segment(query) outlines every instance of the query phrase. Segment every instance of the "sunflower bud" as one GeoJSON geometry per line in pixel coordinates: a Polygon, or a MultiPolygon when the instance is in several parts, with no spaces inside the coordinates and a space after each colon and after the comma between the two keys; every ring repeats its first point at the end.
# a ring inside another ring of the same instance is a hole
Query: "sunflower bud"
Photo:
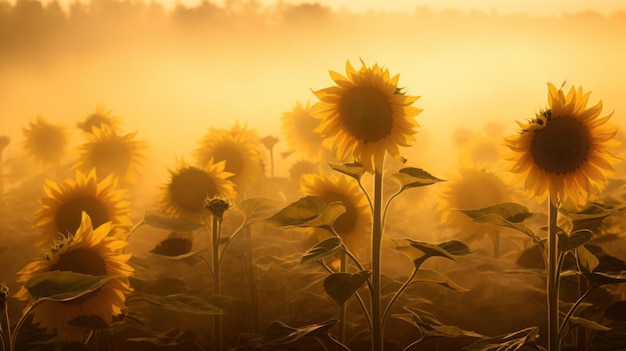
{"type": "Polygon", "coordinates": [[[8,299],[9,295],[9,289],[6,283],[2,282],[0,282],[0,305],[5,305],[8,299]]]}
{"type": "Polygon", "coordinates": [[[213,216],[214,216],[221,219],[222,218],[225,211],[229,209],[230,205],[229,202],[223,199],[219,198],[213,198],[211,199],[206,199],[204,204],[205,208],[211,212],[213,216]]]}

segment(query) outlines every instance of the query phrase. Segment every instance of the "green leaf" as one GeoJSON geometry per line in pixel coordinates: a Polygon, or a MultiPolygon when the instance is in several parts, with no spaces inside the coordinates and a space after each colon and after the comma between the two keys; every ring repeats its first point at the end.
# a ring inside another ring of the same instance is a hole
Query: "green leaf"
{"type": "Polygon", "coordinates": [[[416,241],[409,238],[394,238],[387,236],[383,236],[383,240],[385,245],[401,252],[411,259],[418,268],[425,260],[431,257],[443,257],[452,260],[456,260],[454,256],[459,256],[466,255],[470,253],[469,249],[467,245],[457,240],[453,240],[440,243],[431,243],[416,241]]]}
{"type": "Polygon", "coordinates": [[[331,237],[319,242],[305,253],[300,262],[300,264],[304,264],[317,261],[330,256],[337,252],[341,250],[343,246],[341,239],[337,237],[331,237]]]}
{"type": "Polygon", "coordinates": [[[450,289],[458,291],[469,291],[469,289],[462,287],[443,275],[433,270],[425,269],[418,269],[412,281],[415,282],[427,282],[437,284],[450,289]]]}
{"type": "Polygon", "coordinates": [[[611,330],[611,328],[602,325],[594,321],[589,320],[584,318],[571,316],[569,320],[570,323],[587,328],[592,330],[607,331],[611,330]]]}
{"type": "Polygon", "coordinates": [[[116,278],[119,276],[97,276],[67,271],[51,271],[38,274],[30,278],[24,285],[33,299],[38,300],[65,301],[70,301],[95,291],[108,281],[116,278]]]}
{"type": "Polygon", "coordinates": [[[423,170],[418,168],[408,167],[408,168],[399,169],[399,173],[392,174],[393,179],[398,182],[402,190],[410,188],[420,187],[434,184],[438,182],[445,181],[433,176],[429,173],[423,170]]]}
{"type": "Polygon", "coordinates": [[[585,229],[581,229],[573,232],[569,235],[562,231],[558,231],[558,246],[561,251],[567,251],[572,250],[583,245],[591,239],[593,234],[590,230],[585,229]]]}
{"type": "Polygon", "coordinates": [[[284,345],[298,342],[307,337],[318,337],[329,338],[329,330],[337,324],[338,319],[332,319],[321,323],[304,326],[305,327],[295,328],[279,321],[273,321],[267,328],[263,337],[263,340],[260,346],[280,345],[284,345]]]}
{"type": "Polygon", "coordinates": [[[584,245],[580,245],[574,249],[576,254],[577,259],[581,269],[584,272],[592,272],[599,265],[599,261],[597,257],[590,252],[584,245]]]}
{"type": "Polygon", "coordinates": [[[561,212],[572,221],[573,226],[572,231],[576,231],[581,229],[585,229],[593,231],[596,231],[601,224],[603,219],[619,211],[612,206],[593,202],[583,210],[578,212],[569,212],[563,209],[561,212]]]}
{"type": "Polygon", "coordinates": [[[154,227],[165,229],[175,232],[190,232],[199,229],[203,225],[196,223],[192,222],[182,219],[178,218],[170,217],[162,213],[154,211],[146,212],[144,216],[143,222],[154,227]]]}
{"type": "Polygon", "coordinates": [[[245,217],[248,222],[259,221],[270,216],[276,212],[280,207],[284,201],[262,197],[250,197],[252,198],[247,198],[241,201],[237,206],[243,213],[245,217]]]}
{"type": "Polygon", "coordinates": [[[464,213],[473,221],[477,223],[487,224],[491,224],[515,229],[531,237],[535,241],[539,241],[538,240],[533,231],[522,222],[533,214],[525,206],[511,202],[505,202],[478,209],[456,209],[464,213]]]}
{"type": "Polygon", "coordinates": [[[313,227],[330,228],[337,218],[346,211],[345,206],[339,201],[328,203],[320,196],[306,196],[289,205],[263,221],[281,228],[308,227],[313,227]]]}
{"type": "Polygon", "coordinates": [[[172,311],[204,315],[216,315],[225,314],[222,308],[216,306],[216,303],[222,305],[226,305],[226,297],[211,296],[210,300],[200,296],[186,293],[181,293],[163,296],[147,294],[145,293],[134,293],[129,299],[141,298],[155,307],[172,311]]]}
{"type": "Polygon", "coordinates": [[[417,308],[404,306],[404,309],[410,313],[408,314],[394,314],[392,317],[404,320],[418,328],[426,338],[435,337],[465,337],[482,338],[483,336],[472,331],[467,331],[454,326],[443,325],[435,316],[428,312],[417,308]]]}
{"type": "Polygon", "coordinates": [[[583,272],[582,275],[586,277],[588,280],[597,285],[617,284],[626,283],[626,272],[620,272],[624,274],[618,274],[598,272],[583,272]]]}
{"type": "Polygon", "coordinates": [[[180,233],[182,232],[173,232],[168,235],[168,237],[155,246],[150,252],[159,255],[169,257],[174,257],[183,255],[187,254],[191,251],[193,244],[193,237],[192,233],[188,232],[180,233]]]}
{"type": "Polygon", "coordinates": [[[539,329],[536,327],[529,327],[514,333],[506,334],[494,337],[485,337],[462,349],[470,351],[511,351],[518,350],[524,346],[528,345],[530,347],[537,349],[536,340],[538,337],[538,333],[539,329]]]}
{"type": "Polygon", "coordinates": [[[334,273],[328,276],[324,282],[324,288],[327,294],[340,305],[346,302],[367,280],[371,276],[371,271],[360,271],[356,273],[334,273]]]}
{"type": "Polygon", "coordinates": [[[330,168],[334,170],[342,173],[359,181],[363,175],[366,171],[361,165],[360,163],[345,163],[341,164],[337,163],[328,163],[330,168]]]}

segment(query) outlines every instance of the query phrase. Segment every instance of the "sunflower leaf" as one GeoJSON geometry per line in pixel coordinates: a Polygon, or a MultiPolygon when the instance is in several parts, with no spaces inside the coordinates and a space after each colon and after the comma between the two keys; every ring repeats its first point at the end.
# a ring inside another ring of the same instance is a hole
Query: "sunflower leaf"
{"type": "Polygon", "coordinates": [[[300,262],[300,264],[304,264],[317,261],[330,256],[339,251],[343,246],[341,239],[337,237],[331,237],[319,242],[305,253],[300,262]]]}
{"type": "Polygon", "coordinates": [[[320,196],[312,196],[310,195],[302,198],[290,204],[273,215],[263,221],[280,228],[311,227],[330,228],[337,218],[346,211],[345,206],[339,201],[328,203],[320,196]]]}
{"type": "Polygon", "coordinates": [[[173,232],[168,235],[168,237],[155,246],[150,252],[159,255],[169,257],[175,257],[183,255],[190,253],[193,245],[193,238],[192,233],[186,232],[182,233],[178,232],[173,232]]]}
{"type": "Polygon", "coordinates": [[[458,291],[469,291],[469,289],[462,287],[440,273],[433,270],[425,269],[418,269],[415,275],[412,280],[412,282],[427,282],[437,284],[450,289],[458,291]]]}
{"type": "Polygon", "coordinates": [[[572,316],[571,318],[570,316],[569,322],[576,325],[593,330],[608,331],[612,329],[598,323],[594,321],[590,320],[580,317],[576,317],[572,316]]]}
{"type": "Polygon", "coordinates": [[[537,350],[536,340],[539,336],[538,333],[539,329],[536,327],[530,327],[513,333],[492,337],[485,337],[462,349],[472,351],[513,351],[518,350],[527,345],[537,350]]]}
{"type": "Polygon", "coordinates": [[[469,249],[466,244],[462,243],[461,241],[455,240],[439,243],[431,243],[416,241],[409,238],[394,238],[387,236],[383,236],[383,240],[385,245],[399,251],[411,259],[417,268],[426,260],[431,257],[443,257],[452,260],[456,260],[455,256],[462,256],[470,253],[469,249]]]}
{"type": "Polygon", "coordinates": [[[143,293],[136,293],[130,296],[133,298],[141,298],[155,307],[168,310],[187,313],[205,315],[216,315],[225,314],[222,308],[227,304],[227,300],[225,297],[215,296],[211,296],[210,299],[196,295],[185,293],[180,293],[162,296],[143,293]],[[221,307],[215,306],[220,305],[221,307]]]}
{"type": "Polygon", "coordinates": [[[568,235],[568,234],[562,231],[558,231],[558,246],[561,251],[567,251],[572,250],[583,245],[587,242],[592,238],[592,231],[585,229],[581,229],[576,231],[575,231],[568,235]]]}
{"type": "Polygon", "coordinates": [[[592,272],[599,264],[599,259],[592,253],[583,245],[582,245],[575,248],[575,253],[579,264],[581,268],[584,272],[592,272]]]}
{"type": "Polygon", "coordinates": [[[464,213],[473,221],[477,223],[490,224],[512,228],[517,230],[529,236],[536,241],[538,240],[533,231],[522,222],[533,214],[525,206],[511,202],[505,202],[478,209],[454,209],[464,213]]]}
{"type": "Polygon", "coordinates": [[[397,181],[403,190],[410,188],[420,187],[434,184],[438,182],[445,181],[433,176],[429,173],[421,169],[412,167],[408,167],[399,170],[399,173],[395,173],[391,175],[393,179],[397,181]]]}
{"type": "Polygon", "coordinates": [[[590,281],[597,285],[617,284],[626,283],[626,272],[620,272],[623,274],[617,274],[598,272],[583,272],[582,275],[586,277],[590,281]]]}
{"type": "MultiPolygon", "coordinates": [[[[329,330],[337,324],[338,319],[332,319],[321,323],[309,325],[303,327],[295,328],[279,321],[273,321],[267,328],[264,334],[262,342],[260,346],[283,345],[304,342],[307,337],[325,338],[329,338],[329,330]]],[[[319,346],[316,340],[310,340],[315,345],[319,346]]]]}
{"type": "Polygon", "coordinates": [[[154,227],[165,229],[175,232],[190,232],[199,229],[203,225],[196,223],[192,222],[182,219],[178,218],[170,217],[162,213],[155,211],[149,211],[144,215],[143,222],[154,227]]]}
{"type": "Polygon", "coordinates": [[[391,316],[406,321],[419,329],[426,338],[431,337],[465,337],[482,338],[483,336],[472,331],[467,331],[454,326],[443,325],[435,316],[428,312],[415,307],[404,306],[404,309],[410,313],[406,314],[395,314],[391,316]]]}
{"type": "Polygon", "coordinates": [[[333,273],[326,278],[324,282],[324,288],[327,294],[340,305],[346,302],[354,293],[357,290],[368,280],[372,272],[368,271],[360,271],[356,273],[333,273]]]}
{"type": "Polygon", "coordinates": [[[341,164],[337,163],[329,163],[328,164],[330,168],[336,171],[340,172],[357,180],[360,180],[363,175],[366,171],[365,170],[360,163],[345,163],[341,164]]]}
{"type": "Polygon", "coordinates": [[[98,276],[79,273],[68,271],[59,271],[55,270],[34,275],[24,285],[31,296],[36,300],[67,301],[73,300],[90,293],[98,289],[108,281],[119,277],[110,275],[104,276],[98,276]]]}
{"type": "Polygon", "coordinates": [[[68,324],[81,327],[92,329],[108,329],[110,326],[110,324],[98,315],[81,315],[69,321],[68,324]]]}
{"type": "Polygon", "coordinates": [[[251,197],[243,200],[236,205],[243,213],[245,217],[247,222],[258,221],[271,215],[277,211],[283,201],[279,200],[262,197],[251,197]]]}

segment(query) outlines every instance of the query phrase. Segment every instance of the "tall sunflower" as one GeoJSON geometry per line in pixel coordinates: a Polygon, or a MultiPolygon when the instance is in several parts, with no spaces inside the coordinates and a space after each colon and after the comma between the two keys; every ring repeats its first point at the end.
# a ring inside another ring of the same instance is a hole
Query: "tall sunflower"
{"type": "Polygon", "coordinates": [[[237,188],[237,192],[241,194],[250,186],[257,182],[263,171],[260,149],[261,144],[260,140],[255,130],[251,130],[236,123],[231,130],[210,128],[207,134],[201,139],[199,147],[194,152],[196,159],[201,166],[211,162],[225,161],[225,171],[231,173],[231,179],[237,188]]]}
{"type": "Polygon", "coordinates": [[[214,163],[210,160],[203,167],[191,166],[181,159],[177,161],[176,169],[170,171],[170,179],[167,185],[163,186],[163,195],[161,201],[161,207],[164,212],[174,217],[183,218],[199,223],[204,223],[205,219],[205,211],[203,201],[207,198],[220,197],[226,199],[234,199],[236,195],[233,182],[229,178],[233,175],[225,170],[225,161],[214,163]]]}
{"type": "Polygon", "coordinates": [[[95,169],[93,169],[87,174],[77,171],[74,179],[69,178],[60,183],[48,180],[45,181],[44,189],[46,196],[40,199],[41,207],[35,214],[35,222],[34,227],[43,231],[39,244],[50,244],[60,236],[65,236],[76,232],[81,222],[81,215],[84,211],[89,215],[92,222],[97,227],[107,222],[112,222],[114,226],[112,233],[120,235],[133,225],[128,215],[131,211],[130,203],[123,199],[125,191],[117,187],[117,182],[110,176],[98,182],[95,169]]]}
{"type": "Polygon", "coordinates": [[[142,151],[147,148],[147,143],[144,141],[135,140],[136,132],[123,135],[119,135],[107,125],[100,125],[100,127],[92,127],[91,132],[84,134],[88,140],[79,149],[79,157],[74,166],[75,169],[87,171],[93,168],[97,170],[99,176],[103,177],[113,174],[120,182],[133,184],[139,181],[139,174],[142,161],[144,157],[142,151]]]}
{"type": "Polygon", "coordinates": [[[337,158],[344,159],[351,156],[369,172],[382,171],[385,152],[396,158],[400,157],[399,146],[410,146],[415,140],[416,129],[419,125],[414,119],[422,110],[410,105],[420,97],[405,95],[397,86],[399,75],[390,78],[388,69],[383,69],[376,64],[372,67],[367,67],[362,61],[362,68],[356,71],[348,61],[346,65],[346,77],[330,70],[330,75],[337,85],[313,92],[321,100],[312,107],[314,117],[322,121],[315,131],[321,134],[324,139],[323,145],[337,151],[337,158]]]}
{"type": "MultiPolygon", "coordinates": [[[[131,254],[120,254],[119,249],[127,245],[125,241],[110,235],[113,226],[111,222],[107,222],[95,228],[87,212],[82,212],[79,226],[71,235],[57,239],[52,246],[47,250],[42,258],[27,264],[19,273],[18,283],[24,283],[38,274],[53,271],[67,271],[97,276],[115,276],[94,291],[71,301],[44,301],[33,309],[33,323],[38,325],[49,333],[56,330],[59,335],[63,335],[73,340],[79,340],[87,329],[69,324],[76,317],[95,315],[110,324],[113,316],[120,315],[126,299],[125,295],[131,291],[128,279],[133,273],[133,268],[127,264],[131,254]]],[[[31,296],[23,286],[14,296],[19,299],[33,303],[31,296]]]]}
{"type": "Polygon", "coordinates": [[[281,120],[281,127],[283,132],[286,137],[286,141],[289,147],[294,151],[298,152],[312,162],[321,161],[325,153],[330,151],[322,145],[323,139],[320,135],[314,131],[320,124],[319,119],[313,117],[310,103],[308,102],[304,105],[298,101],[291,111],[283,113],[281,120]]]}
{"type": "Polygon", "coordinates": [[[34,122],[30,122],[28,127],[22,130],[25,138],[23,145],[26,155],[42,167],[47,167],[57,165],[60,163],[65,155],[69,139],[69,133],[62,124],[55,124],[48,122],[44,116],[39,115],[34,122]]]}
{"type": "Polygon", "coordinates": [[[601,101],[592,107],[586,108],[590,93],[583,93],[582,88],[571,87],[566,95],[552,84],[548,83],[548,108],[527,123],[518,122],[522,130],[518,134],[505,139],[508,146],[512,151],[511,159],[514,163],[512,170],[520,178],[525,179],[525,188],[541,202],[549,195],[553,204],[570,203],[577,206],[585,205],[590,193],[600,191],[606,182],[607,177],[614,173],[612,165],[620,160],[610,152],[619,145],[613,138],[617,131],[616,127],[606,125],[611,115],[600,117],[602,106],[601,101]]]}
{"type": "Polygon", "coordinates": [[[92,128],[99,128],[103,125],[105,125],[115,132],[118,132],[119,130],[120,121],[118,117],[112,116],[111,111],[107,110],[104,105],[97,105],[95,111],[87,116],[84,120],[77,123],[77,127],[84,131],[88,133],[92,133],[92,128]]]}
{"type": "MultiPolygon", "coordinates": [[[[300,177],[300,189],[303,195],[312,195],[321,196],[326,202],[341,201],[346,208],[346,212],[339,216],[335,222],[333,227],[348,248],[362,258],[368,257],[362,254],[368,250],[369,244],[372,218],[368,202],[355,180],[343,174],[328,176],[319,173],[315,174],[305,174],[300,177]]],[[[327,231],[319,228],[313,228],[314,233],[321,239],[330,235],[327,231]]]]}

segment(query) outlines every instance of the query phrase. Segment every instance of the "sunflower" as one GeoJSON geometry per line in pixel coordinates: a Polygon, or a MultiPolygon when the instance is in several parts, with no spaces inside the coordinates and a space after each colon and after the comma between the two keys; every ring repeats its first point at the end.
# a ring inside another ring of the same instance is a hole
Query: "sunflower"
{"type": "MultiPolygon", "coordinates": [[[[320,196],[327,202],[341,201],[346,208],[346,212],[338,217],[333,226],[335,231],[341,238],[347,247],[351,251],[356,253],[358,257],[366,257],[363,253],[369,248],[369,237],[371,230],[371,215],[368,202],[355,180],[343,174],[328,176],[317,173],[315,174],[305,174],[300,177],[300,190],[305,195],[313,195],[320,196]]],[[[313,228],[313,232],[321,239],[330,235],[327,231],[319,228],[313,228]]]]}
{"type": "Polygon", "coordinates": [[[459,133],[455,133],[453,137],[457,145],[458,149],[459,164],[465,167],[488,167],[492,169],[497,168],[496,164],[501,163],[505,152],[505,148],[502,142],[502,135],[495,131],[496,127],[495,124],[490,124],[487,128],[495,129],[492,131],[480,131],[471,133],[463,140],[459,140],[459,133]]]}
{"type": "Polygon", "coordinates": [[[43,167],[58,165],[65,155],[67,146],[69,139],[69,134],[65,127],[61,124],[53,124],[48,122],[45,117],[39,115],[34,123],[31,121],[28,128],[24,128],[23,132],[25,139],[23,145],[27,155],[37,163],[43,167]]]}
{"type": "Polygon", "coordinates": [[[130,203],[122,199],[126,191],[117,188],[117,182],[110,176],[98,182],[95,169],[93,169],[87,174],[77,171],[74,179],[69,178],[60,183],[48,180],[45,181],[44,189],[46,196],[40,199],[41,207],[35,214],[35,228],[42,230],[42,238],[38,245],[53,243],[60,235],[64,236],[76,232],[81,223],[81,213],[86,212],[90,217],[93,224],[97,227],[107,222],[112,222],[114,226],[112,233],[120,235],[133,225],[128,215],[131,211],[130,203]]]}
{"type": "Polygon", "coordinates": [[[283,113],[281,120],[281,128],[286,137],[286,142],[291,149],[300,153],[312,162],[321,161],[325,153],[330,150],[322,146],[323,139],[319,134],[314,131],[320,124],[320,120],[312,116],[312,109],[309,102],[304,105],[298,101],[291,111],[283,113]]]}
{"type": "Polygon", "coordinates": [[[481,237],[485,234],[497,231],[496,227],[483,224],[476,224],[463,213],[456,210],[461,209],[478,209],[504,202],[512,201],[514,198],[514,192],[504,179],[496,174],[482,169],[461,167],[457,178],[452,177],[446,184],[442,191],[438,210],[441,215],[442,224],[455,229],[460,233],[460,238],[472,238],[481,237]]]}
{"type": "Polygon", "coordinates": [[[225,199],[234,199],[236,195],[233,182],[229,178],[233,175],[225,170],[225,161],[214,163],[210,160],[202,167],[190,166],[182,159],[177,162],[176,169],[170,171],[170,179],[168,184],[163,187],[163,196],[161,200],[161,207],[163,211],[169,215],[180,218],[184,218],[199,223],[204,223],[205,218],[204,199],[218,197],[225,199]]]}
{"type": "Polygon", "coordinates": [[[84,133],[88,141],[79,148],[79,157],[74,167],[76,169],[87,171],[93,168],[97,170],[99,176],[103,177],[113,174],[120,182],[134,184],[139,181],[139,174],[143,156],[142,151],[147,148],[147,142],[135,140],[136,133],[131,133],[121,136],[116,133],[108,125],[102,125],[98,128],[93,126],[90,133],[84,133]]]}
{"type": "Polygon", "coordinates": [[[92,113],[86,118],[82,121],[77,123],[77,127],[88,133],[92,133],[92,128],[99,128],[103,125],[109,126],[108,127],[115,132],[119,131],[120,122],[119,118],[111,115],[111,111],[106,110],[103,105],[96,105],[96,111],[92,113]]]}
{"type": "Polygon", "coordinates": [[[330,70],[330,75],[337,85],[313,92],[321,100],[312,107],[314,117],[322,120],[316,130],[324,138],[323,145],[332,150],[336,149],[338,159],[344,159],[352,154],[355,161],[361,163],[367,172],[382,171],[385,152],[396,158],[400,157],[398,146],[410,146],[415,140],[416,129],[419,125],[414,119],[422,110],[410,105],[420,97],[404,95],[397,86],[399,75],[390,78],[388,69],[383,69],[376,64],[369,69],[362,61],[362,68],[357,72],[348,61],[346,65],[347,78],[330,70]]]}
{"type": "Polygon", "coordinates": [[[236,123],[232,130],[210,128],[208,132],[200,141],[200,145],[195,151],[196,159],[201,166],[211,162],[225,161],[225,171],[231,174],[230,180],[235,184],[238,193],[242,193],[250,186],[257,182],[263,171],[260,149],[260,140],[256,132],[236,123]]]}
{"type": "MultiPolygon", "coordinates": [[[[95,315],[110,324],[113,316],[120,315],[126,299],[125,294],[131,292],[128,279],[133,274],[133,268],[127,264],[131,254],[120,254],[119,249],[127,245],[125,241],[110,235],[113,225],[110,221],[94,228],[87,212],[82,212],[79,226],[73,234],[57,239],[51,248],[47,250],[42,258],[27,264],[19,273],[18,283],[24,283],[38,274],[53,271],[67,271],[97,276],[114,276],[96,290],[76,299],[68,301],[44,301],[33,308],[33,324],[46,329],[48,333],[55,331],[60,335],[64,335],[73,340],[79,339],[87,329],[69,324],[73,320],[77,317],[95,315]]],[[[27,290],[23,287],[14,295],[18,299],[32,303],[32,299],[27,290]]]]}
{"type": "Polygon", "coordinates": [[[602,101],[598,102],[594,107],[586,108],[590,93],[583,93],[582,88],[576,89],[572,86],[567,95],[548,82],[548,108],[527,123],[518,122],[521,128],[519,134],[506,138],[506,143],[512,151],[511,161],[515,162],[511,170],[520,178],[525,179],[525,188],[541,202],[549,195],[553,204],[570,203],[579,207],[586,203],[590,193],[599,191],[604,187],[607,177],[615,173],[612,166],[620,160],[610,152],[620,144],[613,139],[617,129],[606,124],[612,114],[604,117],[599,117],[602,110],[602,101]]]}

